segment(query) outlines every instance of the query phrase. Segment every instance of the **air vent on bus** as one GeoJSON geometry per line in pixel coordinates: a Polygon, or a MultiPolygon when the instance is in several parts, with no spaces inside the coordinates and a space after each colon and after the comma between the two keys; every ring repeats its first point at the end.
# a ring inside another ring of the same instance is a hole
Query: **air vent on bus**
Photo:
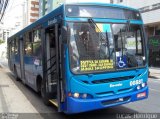
{"type": "Polygon", "coordinates": [[[108,79],[96,80],[92,81],[93,84],[97,84],[106,83],[115,82],[127,80],[132,79],[136,76],[125,76],[127,77],[123,77],[113,78],[108,79]]]}
{"type": "Polygon", "coordinates": [[[103,101],[102,104],[104,105],[109,105],[121,102],[125,102],[129,101],[131,97],[129,96],[127,97],[114,99],[113,100],[103,101]]]}
{"type": "Polygon", "coordinates": [[[115,93],[112,91],[107,91],[109,92],[104,92],[96,93],[96,95],[101,96],[105,95],[106,96],[113,95],[115,93]]]}

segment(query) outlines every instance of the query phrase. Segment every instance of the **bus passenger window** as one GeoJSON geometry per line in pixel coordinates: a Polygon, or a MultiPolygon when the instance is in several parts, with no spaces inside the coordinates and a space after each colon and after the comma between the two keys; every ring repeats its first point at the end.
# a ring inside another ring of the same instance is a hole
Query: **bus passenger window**
{"type": "Polygon", "coordinates": [[[26,43],[25,41],[25,47],[24,51],[26,51],[24,53],[29,56],[31,56],[33,51],[31,50],[33,50],[33,46],[32,41],[33,41],[32,36],[32,32],[30,32],[26,34],[25,39],[26,43]]]}
{"type": "Polygon", "coordinates": [[[33,56],[35,56],[39,58],[41,58],[42,52],[41,42],[40,35],[40,30],[35,30],[33,34],[33,56]]]}
{"type": "Polygon", "coordinates": [[[14,40],[12,40],[11,44],[11,48],[12,56],[14,53],[15,45],[14,44],[14,40]]]}
{"type": "Polygon", "coordinates": [[[39,57],[37,58],[41,58],[42,52],[41,42],[35,42],[37,43],[33,43],[33,55],[39,57]]]}
{"type": "Polygon", "coordinates": [[[18,39],[15,39],[15,52],[14,50],[15,54],[18,54],[18,39]]]}
{"type": "Polygon", "coordinates": [[[33,36],[34,34],[33,39],[34,41],[32,42],[40,42],[41,41],[40,36],[40,30],[35,30],[33,36]]]}
{"type": "Polygon", "coordinates": [[[25,54],[29,56],[33,55],[32,54],[32,43],[26,43],[25,46],[25,54]]]}

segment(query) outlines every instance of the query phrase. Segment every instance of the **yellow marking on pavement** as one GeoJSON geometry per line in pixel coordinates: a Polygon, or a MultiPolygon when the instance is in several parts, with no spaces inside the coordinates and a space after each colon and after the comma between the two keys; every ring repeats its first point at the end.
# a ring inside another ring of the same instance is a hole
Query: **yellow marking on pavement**
{"type": "Polygon", "coordinates": [[[52,102],[51,103],[57,107],[58,107],[58,104],[56,99],[52,99],[48,101],[52,102]]]}

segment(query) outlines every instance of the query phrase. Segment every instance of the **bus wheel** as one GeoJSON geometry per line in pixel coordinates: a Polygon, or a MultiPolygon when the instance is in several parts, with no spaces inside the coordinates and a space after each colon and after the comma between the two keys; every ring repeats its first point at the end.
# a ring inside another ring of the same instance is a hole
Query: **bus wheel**
{"type": "Polygon", "coordinates": [[[49,106],[50,104],[49,100],[49,96],[47,95],[45,83],[44,84],[42,79],[41,84],[41,93],[42,99],[45,105],[49,106]]]}
{"type": "Polygon", "coordinates": [[[16,66],[14,66],[14,74],[16,81],[20,81],[19,80],[17,72],[16,66]]]}

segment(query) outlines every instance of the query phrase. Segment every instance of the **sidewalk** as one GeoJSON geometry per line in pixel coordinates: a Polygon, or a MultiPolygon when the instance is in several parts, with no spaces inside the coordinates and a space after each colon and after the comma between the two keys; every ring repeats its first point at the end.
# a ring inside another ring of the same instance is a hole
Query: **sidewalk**
{"type": "Polygon", "coordinates": [[[8,59],[4,58],[0,58],[0,63],[1,67],[9,68],[8,67],[8,59]]]}
{"type": "Polygon", "coordinates": [[[0,64],[1,65],[0,72],[0,113],[5,113],[9,112],[16,113],[38,113],[37,111],[32,105],[23,93],[17,86],[14,81],[14,79],[12,80],[9,76],[13,77],[14,78],[10,72],[9,73],[8,69],[2,68],[4,67],[0,64]]]}
{"type": "Polygon", "coordinates": [[[150,67],[149,68],[150,73],[149,77],[151,77],[155,78],[160,79],[160,68],[150,67]]]}

